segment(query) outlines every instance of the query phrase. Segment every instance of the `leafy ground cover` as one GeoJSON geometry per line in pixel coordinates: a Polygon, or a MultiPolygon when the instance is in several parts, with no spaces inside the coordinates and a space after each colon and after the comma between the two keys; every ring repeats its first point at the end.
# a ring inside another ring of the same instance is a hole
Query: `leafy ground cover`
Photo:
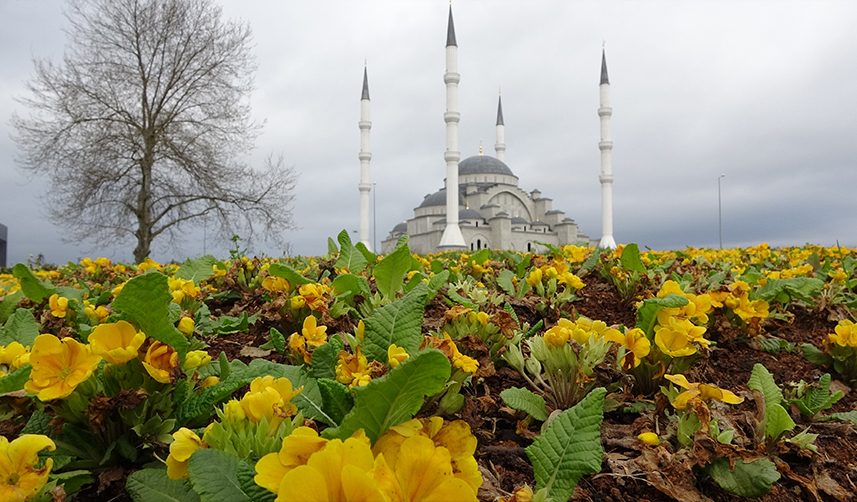
{"type": "Polygon", "coordinates": [[[857,464],[857,332],[855,325],[857,250],[811,246],[772,249],[765,245],[745,249],[642,252],[633,243],[613,251],[567,246],[542,255],[492,251],[412,256],[404,238],[389,256],[376,256],[341,233],[323,258],[244,258],[237,249],[227,261],[208,256],[180,264],[115,264],[100,258],[45,271],[18,265],[0,279],[0,450],[16,468],[2,474],[0,493],[12,500],[297,500],[314,495],[323,499],[478,500],[718,501],[759,500],[845,501],[854,498],[857,464]],[[422,489],[415,480],[427,471],[437,475],[422,489]],[[321,464],[343,465],[335,475],[319,471],[321,464]]]}

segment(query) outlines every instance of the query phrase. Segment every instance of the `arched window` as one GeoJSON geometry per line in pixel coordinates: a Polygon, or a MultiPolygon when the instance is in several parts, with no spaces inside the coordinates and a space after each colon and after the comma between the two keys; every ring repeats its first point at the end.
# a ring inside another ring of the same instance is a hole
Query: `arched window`
{"type": "Polygon", "coordinates": [[[474,250],[474,246],[472,242],[470,245],[470,250],[472,251],[474,250]]]}
{"type": "Polygon", "coordinates": [[[527,251],[530,252],[531,252],[532,248],[531,250],[531,243],[528,242],[527,245],[527,251]]]}
{"type": "Polygon", "coordinates": [[[476,227],[478,227],[478,221],[476,221],[475,224],[476,227]]]}
{"type": "Polygon", "coordinates": [[[476,247],[477,251],[479,249],[481,249],[481,239],[477,239],[476,247]]]}

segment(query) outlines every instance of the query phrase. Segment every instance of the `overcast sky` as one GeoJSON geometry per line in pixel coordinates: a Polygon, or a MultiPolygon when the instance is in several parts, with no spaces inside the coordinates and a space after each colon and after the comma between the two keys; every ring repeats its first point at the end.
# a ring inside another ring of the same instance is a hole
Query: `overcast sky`
{"type": "MultiPolygon", "coordinates": [[[[459,52],[460,147],[463,158],[477,154],[481,139],[486,154],[494,155],[497,88],[502,88],[507,150],[505,160],[527,192],[537,188],[592,238],[601,235],[598,93],[602,40],[606,42],[613,111],[614,234],[616,241],[659,249],[718,246],[718,176],[722,173],[723,246],[823,244],[857,245],[857,2],[792,1],[642,2],[495,1],[455,0],[453,7],[459,52]]],[[[250,23],[258,66],[252,104],[255,119],[267,121],[253,156],[258,165],[269,153],[280,154],[300,173],[294,210],[296,230],[284,233],[295,254],[324,255],[328,236],[358,229],[359,121],[363,63],[367,58],[371,99],[371,174],[377,185],[377,242],[397,223],[411,216],[425,195],[441,188],[445,174],[445,87],[443,82],[448,1],[281,1],[221,0],[225,16],[250,23]]],[[[53,263],[99,256],[130,261],[134,243],[61,243],[62,223],[48,221],[40,197],[48,188],[48,179],[27,177],[16,166],[10,116],[28,113],[14,98],[26,96],[24,82],[33,75],[31,57],[60,60],[66,43],[62,1],[0,1],[0,223],[9,226],[8,261],[12,264],[42,252],[53,263]]],[[[199,231],[173,249],[156,242],[152,257],[163,261],[213,253],[225,258],[229,245],[199,231]]],[[[249,250],[279,257],[284,251],[259,241],[249,250]]]]}

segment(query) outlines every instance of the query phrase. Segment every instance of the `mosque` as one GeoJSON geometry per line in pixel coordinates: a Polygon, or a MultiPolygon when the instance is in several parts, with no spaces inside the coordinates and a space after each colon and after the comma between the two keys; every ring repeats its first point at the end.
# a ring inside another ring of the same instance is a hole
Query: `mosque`
{"type": "MultiPolygon", "coordinates": [[[[447,127],[447,148],[443,156],[448,166],[445,188],[426,196],[414,210],[413,217],[395,226],[381,245],[381,254],[389,253],[402,235],[409,235],[408,244],[412,252],[421,254],[451,250],[477,250],[485,248],[507,250],[542,252],[546,249],[539,242],[559,246],[570,244],[616,248],[612,233],[612,183],[610,119],[609,84],[606,65],[606,56],[603,51],[600,86],[601,148],[602,234],[601,240],[591,238],[581,232],[573,219],[566,217],[564,211],[552,208],[552,199],[543,196],[538,189],[527,192],[518,186],[519,179],[504,161],[506,147],[502,103],[498,97],[495,156],[483,155],[481,144],[479,155],[460,160],[458,148],[458,84],[460,80],[457,65],[457,47],[451,5],[447,33],[445,82],[447,89],[447,110],[444,116],[447,127]],[[449,191],[450,185],[458,189],[449,191]]],[[[371,249],[369,234],[369,196],[372,186],[369,176],[369,135],[370,131],[368,73],[364,67],[360,128],[361,134],[361,175],[358,187],[360,194],[360,241],[371,249]]]]}

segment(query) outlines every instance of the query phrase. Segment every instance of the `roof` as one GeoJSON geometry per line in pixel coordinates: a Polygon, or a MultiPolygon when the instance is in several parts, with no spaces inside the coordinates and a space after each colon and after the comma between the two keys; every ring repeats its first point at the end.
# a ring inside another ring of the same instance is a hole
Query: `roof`
{"type": "Polygon", "coordinates": [[[447,42],[446,46],[457,46],[454,28],[452,8],[450,4],[449,12],[448,29],[447,38],[447,42]]]}
{"type": "Polygon", "coordinates": [[[471,209],[464,209],[459,211],[459,220],[481,220],[483,219],[479,212],[475,210],[471,209]]]}
{"type": "Polygon", "coordinates": [[[538,220],[535,221],[531,223],[532,226],[550,226],[546,223],[542,222],[538,220]]]}
{"type": "Polygon", "coordinates": [[[496,125],[504,125],[504,122],[502,110],[502,106],[501,97],[498,96],[498,105],[497,120],[496,125]]]}
{"type": "Polygon", "coordinates": [[[369,95],[368,80],[368,74],[366,66],[364,66],[364,74],[362,94],[361,100],[366,99],[364,100],[368,100],[370,99],[369,95]]]}
{"type": "Polygon", "coordinates": [[[602,58],[601,75],[600,84],[609,84],[609,80],[608,76],[606,60],[606,53],[604,49],[602,51],[602,58]]]}
{"type": "Polygon", "coordinates": [[[511,219],[512,224],[528,224],[529,222],[525,219],[521,217],[517,216],[511,219]]]}
{"type": "Polygon", "coordinates": [[[395,226],[394,227],[392,231],[394,233],[405,233],[407,230],[407,224],[404,222],[400,222],[402,223],[399,223],[395,226]]]}
{"type": "Polygon", "coordinates": [[[515,176],[509,167],[501,161],[493,157],[485,155],[478,155],[467,158],[459,162],[459,176],[463,175],[484,174],[497,174],[515,176]]]}

